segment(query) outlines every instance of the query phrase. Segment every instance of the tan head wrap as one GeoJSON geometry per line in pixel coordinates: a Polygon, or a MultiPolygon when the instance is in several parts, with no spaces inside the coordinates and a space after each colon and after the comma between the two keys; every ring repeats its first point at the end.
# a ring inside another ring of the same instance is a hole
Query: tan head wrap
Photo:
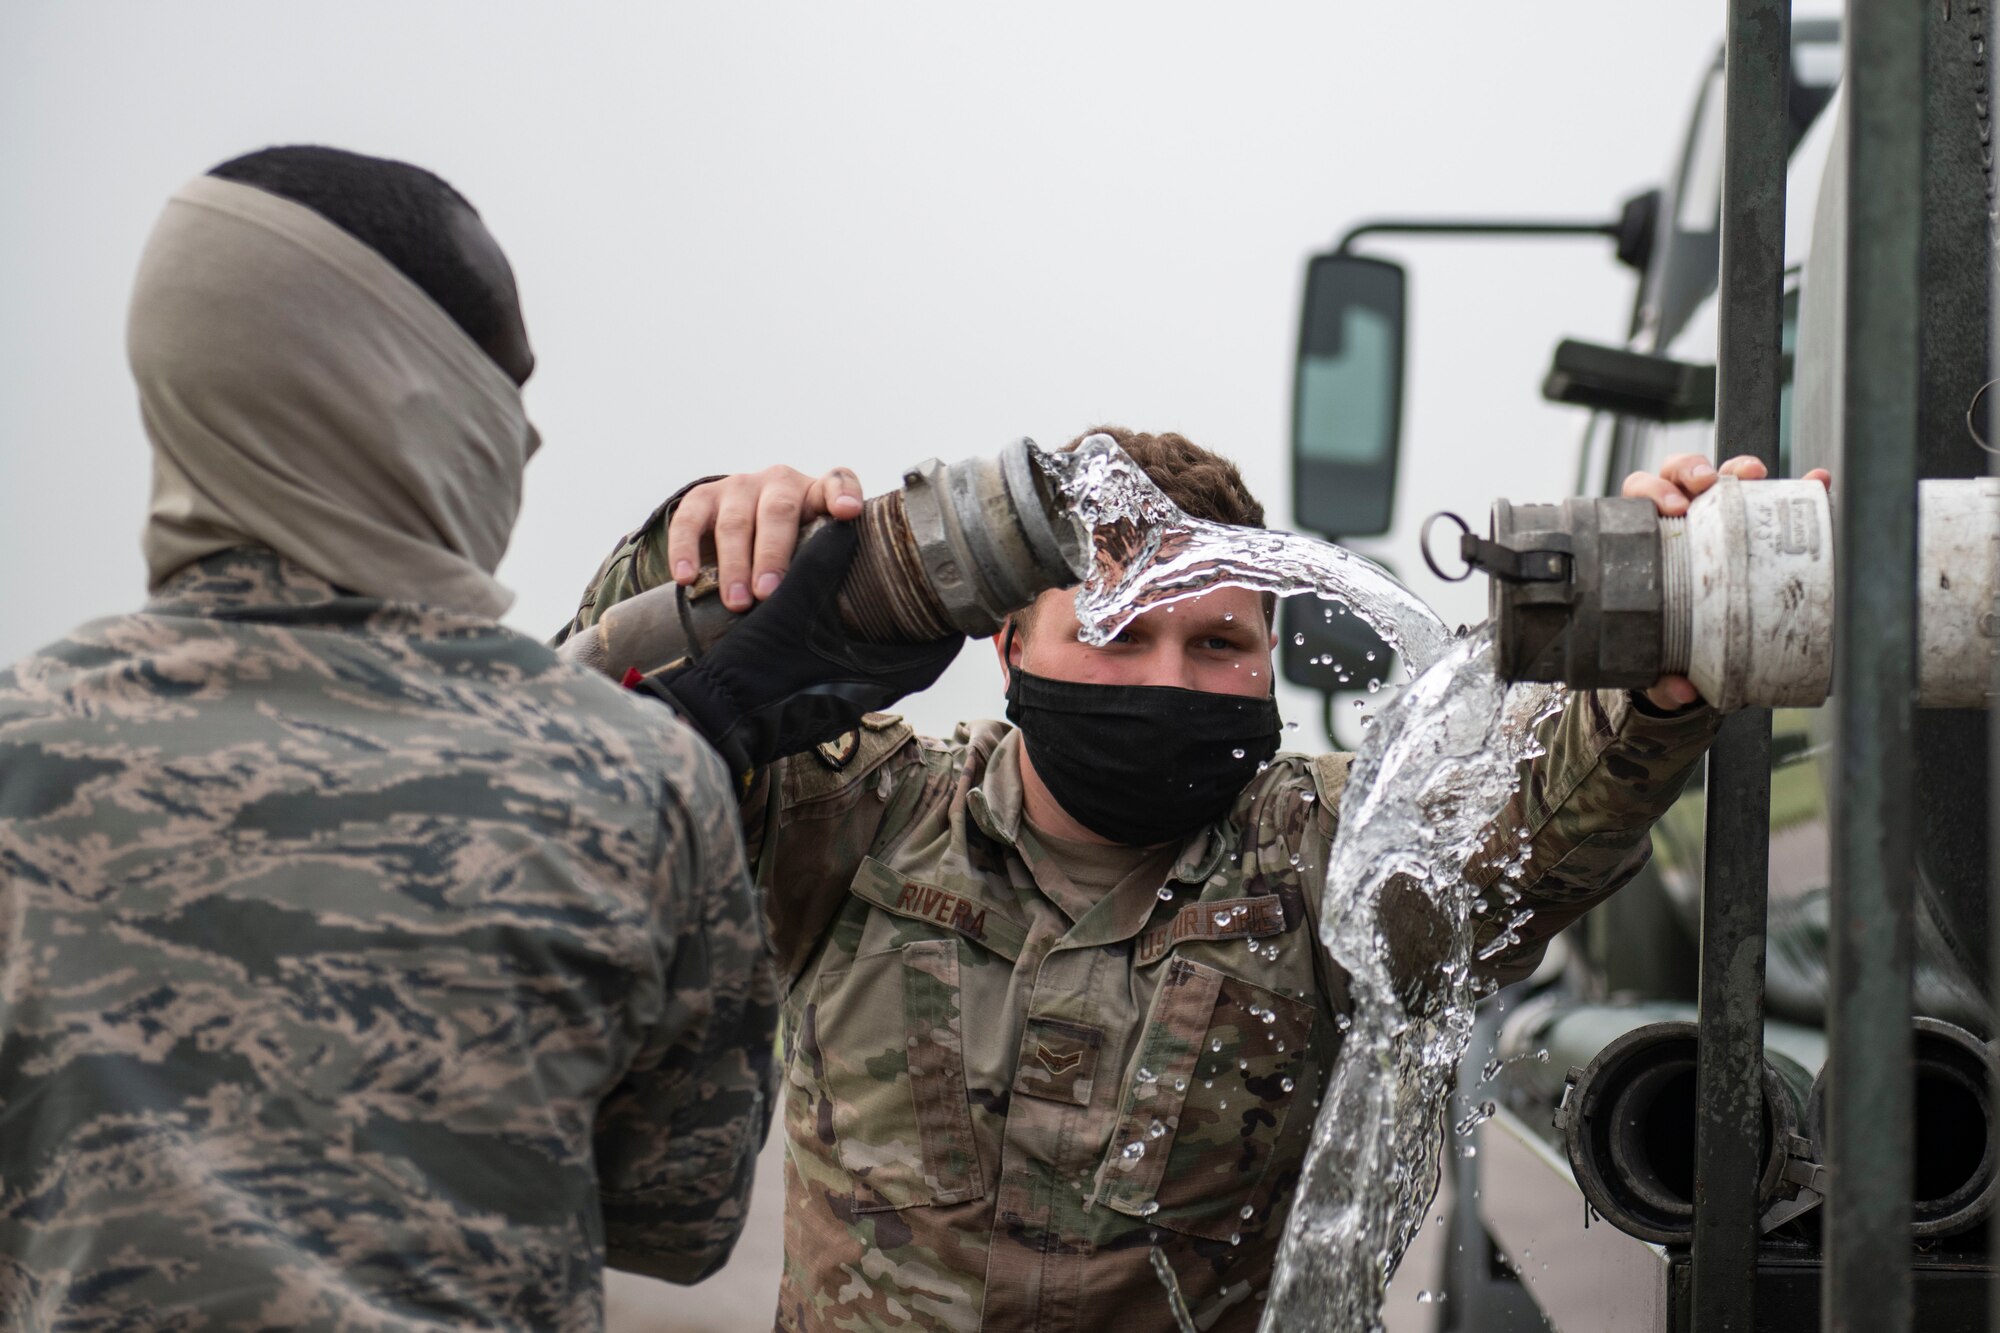
{"type": "Polygon", "coordinates": [[[201,176],[173,195],[142,256],[129,316],[128,354],[154,456],[152,499],[142,542],[152,586],[204,554],[249,543],[269,548],[340,586],[369,595],[498,617],[512,595],[491,576],[505,550],[520,505],[523,468],[539,442],[516,385],[425,293],[374,250],[305,206],[242,184],[201,176]]]}

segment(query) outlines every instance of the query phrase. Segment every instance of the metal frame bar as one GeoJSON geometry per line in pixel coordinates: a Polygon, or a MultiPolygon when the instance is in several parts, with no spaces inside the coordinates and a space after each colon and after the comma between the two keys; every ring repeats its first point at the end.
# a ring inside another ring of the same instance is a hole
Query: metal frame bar
{"type": "MultiPolygon", "coordinates": [[[[1989,971],[1989,1001],[2000,1011],[2000,925],[1995,908],[2000,905],[2000,837],[1991,836],[1991,830],[2000,828],[2000,710],[1992,706],[2000,700],[2000,653],[1994,657],[1994,677],[1989,686],[1987,722],[1988,734],[1989,867],[1987,876],[1989,971]]],[[[2000,105],[2000,61],[1995,58],[1995,42],[2000,40],[2000,7],[1991,0],[1982,0],[1983,45],[1988,111],[2000,105]]],[[[1989,301],[1988,378],[2000,380],[2000,270],[1988,267],[1989,301]]],[[[2000,1225],[1989,1224],[1990,1234],[1987,1320],[1989,1328],[2000,1329],[2000,1225]]],[[[2000,477],[2000,453],[1989,458],[1991,474],[2000,477]]],[[[1994,1089],[1995,1102],[2000,1104],[2000,1066],[1996,1066],[1994,1089]]]]}
{"type": "MultiPolygon", "coordinates": [[[[1695,1328],[1746,1333],[1753,1327],[1758,1253],[1757,1187],[1763,1158],[1762,1030],[1768,888],[1771,722],[1769,710],[1753,707],[1727,718],[1709,754],[1701,909],[1693,1285],[1695,1328]]],[[[1756,454],[1775,476],[1779,449],[1786,182],[1791,130],[1787,113],[1790,0],[1730,0],[1726,54],[1726,124],[1721,211],[1716,439],[1719,455],[1756,454]]]]}
{"type": "Polygon", "coordinates": [[[1620,233],[1619,221],[1593,222],[1519,220],[1507,221],[1396,219],[1371,220],[1357,225],[1343,234],[1336,247],[1339,252],[1348,252],[1355,241],[1364,236],[1375,234],[1437,235],[1470,235],[1534,237],[1593,236],[1616,238],[1620,233]]]}
{"type": "Polygon", "coordinates": [[[1905,0],[1848,0],[1845,33],[1845,113],[1848,119],[1842,390],[1842,446],[1835,541],[1838,565],[1835,675],[1839,778],[1834,791],[1831,923],[1828,1143],[1832,1184],[1826,1216],[1823,1327],[1833,1333],[1908,1333],[1912,1325],[1911,1200],[1913,1193],[1911,923],[1914,858],[1913,816],[1919,278],[1924,40],[1933,5],[1905,0]]]}

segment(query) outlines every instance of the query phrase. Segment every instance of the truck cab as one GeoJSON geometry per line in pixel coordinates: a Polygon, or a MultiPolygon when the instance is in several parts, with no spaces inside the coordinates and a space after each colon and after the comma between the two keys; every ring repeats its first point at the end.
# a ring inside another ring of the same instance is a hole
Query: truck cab
{"type": "MultiPolygon", "coordinates": [[[[1693,1317],[1687,1246],[1632,1233],[1592,1210],[1565,1155],[1564,1111],[1577,1074],[1631,1031],[1664,1018],[1694,1018],[1706,791],[1700,778],[1655,830],[1653,861],[1636,881],[1570,930],[1537,975],[1484,1006],[1449,1120],[1479,1127],[1450,1155],[1450,1233],[1437,1308],[1438,1329],[1684,1329],[1693,1317]]],[[[1720,459],[1739,451],[1716,437],[1717,325],[1726,86],[1720,51],[1701,79],[1677,159],[1660,186],[1602,229],[1637,272],[1626,338],[1616,346],[1567,341],[1553,351],[1543,394],[1586,412],[1576,453],[1575,494],[1614,497],[1626,475],[1688,452],[1720,459]]],[[[1366,535],[1369,516],[1314,507],[1330,470],[1382,465],[1360,496],[1392,494],[1402,395],[1426,392],[1421,376],[1404,385],[1402,276],[1399,265],[1347,247],[1312,261],[1303,309],[1294,418],[1295,510],[1302,524],[1335,535],[1366,535]]],[[[1777,476],[1838,465],[1839,315],[1845,180],[1839,21],[1799,18],[1792,25],[1783,346],[1786,357],[1777,476]]],[[[1939,55],[1939,86],[1925,89],[1941,128],[1926,163],[1926,299],[1937,313],[1925,352],[1924,476],[1983,475],[1976,408],[1987,379],[1987,285],[1994,268],[1984,58],[1966,50],[1939,55]]],[[[1979,1043],[1994,1033],[1986,992],[1986,715],[1937,711],[1919,717],[1922,783],[1915,1012],[1979,1043]]],[[[1811,1077],[1825,1051],[1829,880],[1830,710],[1781,710],[1773,716],[1765,1044],[1811,1077]]],[[[1994,1125],[1982,1054],[1970,1056],[1957,1081],[1918,1086],[1919,1208],[1918,1325],[1928,1329],[1984,1328],[1987,1223],[1995,1191],[1994,1125]]],[[[1818,1328],[1819,1233],[1811,1188],[1797,1189],[1768,1214],[1759,1272],[1759,1328],[1818,1328]]],[[[1693,1198],[1692,1065],[1684,1080],[1660,1082],[1666,1099],[1683,1098],[1685,1131],[1632,1140],[1626,1150],[1652,1154],[1650,1186],[1693,1198]]],[[[1319,636],[1321,611],[1286,625],[1288,676],[1316,687],[1319,662],[1358,657],[1361,645],[1319,636]]],[[[1779,1149],[1774,1156],[1805,1182],[1811,1166],[1779,1149]]],[[[1965,20],[1976,42],[1983,17],[1965,20]]]]}

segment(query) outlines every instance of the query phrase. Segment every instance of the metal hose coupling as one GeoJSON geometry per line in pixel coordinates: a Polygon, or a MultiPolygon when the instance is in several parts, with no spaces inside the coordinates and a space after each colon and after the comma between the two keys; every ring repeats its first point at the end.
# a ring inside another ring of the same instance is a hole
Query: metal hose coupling
{"type": "MultiPolygon", "coordinates": [[[[1561,682],[1579,688],[1647,688],[1669,673],[1688,676],[1707,701],[1725,712],[1746,706],[1814,707],[1832,691],[1835,552],[1829,496],[1816,481],[1722,479],[1692,502],[1684,517],[1661,517],[1650,499],[1574,498],[1551,504],[1494,503],[1488,537],[1478,537],[1452,515],[1461,530],[1462,579],[1476,569],[1491,576],[1489,611],[1497,627],[1499,671],[1505,679],[1561,682]]],[[[1993,673],[2000,574],[2000,480],[1926,481],[1920,485],[1918,610],[1922,633],[1918,702],[1927,707],[1986,707],[1993,673]]]]}
{"type": "MultiPolygon", "coordinates": [[[[1915,1082],[1915,1156],[1912,1207],[1912,1236],[1922,1241],[1966,1231],[1991,1217],[2000,1181],[2000,1145],[1996,1145],[1995,1054],[1988,1044],[1971,1032],[1938,1018],[1914,1018],[1913,1059],[1915,1082]]],[[[1807,1129],[1822,1161],[1826,1160],[1827,1070],[1823,1069],[1811,1088],[1807,1109],[1807,1129]]]]}
{"type": "MultiPolygon", "coordinates": [[[[1554,1114],[1578,1186],[1599,1215],[1628,1234],[1660,1244],[1688,1244],[1692,1239],[1696,1192],[1695,1172],[1697,1023],[1667,1020],[1638,1027],[1609,1042],[1584,1068],[1571,1067],[1554,1114]]],[[[1822,1182],[1812,1144],[1802,1133],[1812,1073],[1768,1045],[1762,1070],[1763,1152],[1757,1191],[1760,1231],[1767,1231],[1821,1201],[1822,1182]]]]}
{"type": "MultiPolygon", "coordinates": [[[[836,600],[847,628],[868,641],[918,643],[959,632],[977,638],[995,633],[1006,615],[1025,606],[1043,591],[1078,584],[1091,568],[1089,533],[1058,498],[1034,441],[1023,438],[994,456],[946,464],[932,458],[905,471],[902,489],[868,499],[860,516],[861,548],[836,600]]],[[[665,584],[620,602],[558,649],[563,658],[621,680],[631,669],[647,675],[705,651],[740,618],[721,602],[711,548],[704,546],[706,562],[692,585],[665,584]]]]}

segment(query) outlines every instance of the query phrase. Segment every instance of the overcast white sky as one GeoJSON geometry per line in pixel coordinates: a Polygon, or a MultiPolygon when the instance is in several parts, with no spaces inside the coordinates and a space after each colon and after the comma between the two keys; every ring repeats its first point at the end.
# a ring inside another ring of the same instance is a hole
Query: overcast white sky
{"type": "MultiPolygon", "coordinates": [[[[917,459],[985,453],[1024,433],[1051,445],[1100,420],[1180,432],[1236,458],[1279,522],[1286,516],[1290,364],[1303,259],[1355,220],[1377,214],[1599,216],[1664,175],[1724,23],[1724,0],[1469,0],[1424,4],[832,4],[228,3],[124,4],[12,0],[0,9],[0,623],[0,662],[139,599],[147,457],[121,352],[124,300],[140,245],[167,193],[217,161],[268,143],[321,142],[420,162],[472,198],[514,260],[541,364],[527,397],[547,444],[528,472],[528,502],[502,575],[520,594],[509,622],[541,635],[559,625],[608,544],[687,477],[772,463],[855,465],[872,493],[917,459]]],[[[1384,242],[1375,249],[1411,264],[1414,311],[1398,532],[1378,549],[1453,621],[1479,618],[1483,590],[1440,586],[1415,559],[1414,526],[1442,506],[1479,521],[1493,498],[1552,499],[1571,488],[1582,416],[1541,403],[1537,388],[1558,337],[1621,335],[1632,284],[1601,243],[1384,242]]],[[[1000,710],[990,657],[976,644],[911,714],[930,728],[1000,710]]]]}

